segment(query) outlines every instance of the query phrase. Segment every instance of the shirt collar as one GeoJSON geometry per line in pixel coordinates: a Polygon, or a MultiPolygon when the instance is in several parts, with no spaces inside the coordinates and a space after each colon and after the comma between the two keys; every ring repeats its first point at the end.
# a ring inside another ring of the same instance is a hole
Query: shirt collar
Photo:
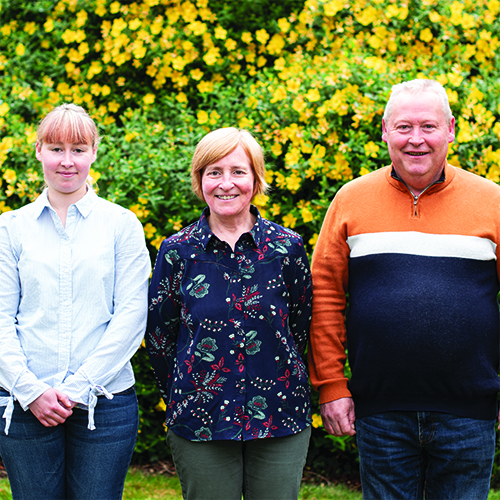
{"type": "MultiPolygon", "coordinates": [[[[210,210],[209,207],[205,207],[200,219],[197,224],[197,228],[198,236],[204,249],[206,250],[210,242],[214,242],[218,240],[210,228],[207,218],[210,214],[210,210]]],[[[256,247],[260,245],[262,237],[264,233],[264,220],[261,216],[257,208],[253,204],[250,207],[250,212],[257,217],[257,219],[252,229],[248,232],[243,234],[248,236],[256,247]]]]}
{"type": "MultiPolygon", "coordinates": [[[[97,202],[98,198],[97,194],[89,187],[87,193],[79,200],[74,204],[82,216],[85,218],[89,215],[97,202]]],[[[41,215],[45,208],[49,209],[53,209],[49,201],[48,196],[48,189],[46,188],[35,201],[33,205],[34,209],[34,215],[35,219],[41,215]]]]}

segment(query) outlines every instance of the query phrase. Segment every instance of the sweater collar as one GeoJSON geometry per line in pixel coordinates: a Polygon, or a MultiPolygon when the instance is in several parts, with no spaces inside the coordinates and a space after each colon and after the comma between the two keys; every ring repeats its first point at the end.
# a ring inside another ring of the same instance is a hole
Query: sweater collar
{"type": "MultiPolygon", "coordinates": [[[[434,193],[442,190],[449,184],[451,183],[455,176],[455,167],[451,166],[450,164],[446,163],[441,175],[439,179],[423,190],[420,194],[429,193],[434,193]]],[[[407,192],[411,192],[403,180],[398,175],[395,170],[393,165],[391,164],[386,173],[386,177],[389,183],[401,191],[407,192]]]]}

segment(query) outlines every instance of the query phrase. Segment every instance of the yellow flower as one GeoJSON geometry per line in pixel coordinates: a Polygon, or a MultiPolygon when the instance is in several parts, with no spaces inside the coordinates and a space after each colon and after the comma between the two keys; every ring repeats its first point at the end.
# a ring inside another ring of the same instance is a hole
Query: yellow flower
{"type": "Polygon", "coordinates": [[[429,42],[433,39],[433,35],[430,29],[428,28],[426,28],[420,32],[419,38],[423,41],[428,43],[429,42]]]}
{"type": "Polygon", "coordinates": [[[134,31],[138,29],[141,25],[142,23],[140,19],[136,18],[134,18],[134,19],[130,21],[128,25],[130,30],[134,31]]]}
{"type": "Polygon", "coordinates": [[[300,113],[301,112],[307,107],[307,105],[304,101],[302,96],[298,96],[293,102],[292,104],[292,108],[298,112],[300,113]]]}
{"type": "Polygon", "coordinates": [[[214,110],[210,113],[210,122],[209,120],[210,125],[215,125],[218,121],[220,119],[220,115],[214,110]]]}
{"type": "Polygon", "coordinates": [[[300,176],[298,175],[296,171],[293,171],[291,175],[289,175],[286,179],[287,189],[293,193],[294,193],[300,188],[301,180],[300,176]]]}
{"type": "Polygon", "coordinates": [[[361,167],[360,170],[360,176],[363,176],[369,173],[370,173],[370,169],[369,171],[366,167],[361,167]]]}
{"type": "Polygon", "coordinates": [[[110,5],[110,12],[113,14],[115,14],[119,12],[121,6],[119,2],[117,0],[110,5]]]}
{"type": "Polygon", "coordinates": [[[148,222],[144,227],[143,229],[146,237],[148,240],[152,239],[157,230],[152,224],[148,222]]]}
{"type": "Polygon", "coordinates": [[[252,42],[253,38],[250,32],[244,32],[241,37],[242,41],[247,44],[249,44],[252,42]]]}
{"type": "Polygon", "coordinates": [[[77,15],[76,26],[78,27],[82,27],[86,22],[88,18],[88,15],[86,11],[84,10],[80,10],[77,15]]]}
{"type": "Polygon", "coordinates": [[[7,212],[13,210],[10,207],[6,206],[4,201],[1,201],[0,204],[0,213],[2,213],[7,212]]]}
{"type": "Polygon", "coordinates": [[[296,216],[295,218],[291,213],[289,213],[282,218],[284,227],[294,228],[296,224],[297,220],[296,216]]]}
{"type": "Polygon", "coordinates": [[[195,69],[190,71],[190,74],[193,79],[198,81],[202,78],[204,73],[198,68],[195,69]]]}
{"type": "Polygon", "coordinates": [[[287,153],[285,156],[285,164],[289,167],[293,167],[291,166],[297,165],[302,157],[298,148],[292,147],[287,153]]]}
{"type": "Polygon", "coordinates": [[[281,210],[281,206],[275,203],[274,203],[270,210],[271,214],[274,216],[279,215],[281,210]]]}
{"type": "Polygon", "coordinates": [[[270,101],[271,103],[275,103],[282,100],[286,99],[287,95],[287,92],[285,87],[284,86],[280,86],[274,91],[272,99],[270,101]]]}
{"type": "Polygon", "coordinates": [[[170,218],[169,220],[168,218],[168,222],[172,224],[173,226],[174,231],[179,231],[182,227],[182,221],[179,217],[179,219],[174,219],[170,218]]]}
{"type": "Polygon", "coordinates": [[[376,158],[380,147],[372,141],[370,141],[364,145],[365,155],[371,157],[376,158]]]}
{"type": "Polygon", "coordinates": [[[227,36],[227,31],[223,28],[221,26],[217,26],[215,29],[214,36],[215,34],[215,38],[224,40],[227,36]]]}
{"type": "Polygon", "coordinates": [[[219,48],[214,46],[209,49],[207,53],[203,56],[203,60],[205,61],[207,65],[214,65],[217,61],[220,56],[220,50],[219,48]]]}
{"type": "Polygon", "coordinates": [[[256,39],[262,44],[266,44],[267,40],[269,39],[269,35],[266,30],[262,29],[261,29],[256,32],[256,39]]]}
{"type": "Polygon", "coordinates": [[[143,102],[146,104],[150,104],[154,103],[155,99],[155,95],[151,93],[147,93],[143,98],[143,102]]]}
{"type": "Polygon", "coordinates": [[[237,42],[234,40],[229,38],[229,39],[226,40],[225,45],[226,49],[230,52],[236,49],[237,45],[237,42]]]}
{"type": "Polygon", "coordinates": [[[268,52],[271,54],[279,54],[283,49],[285,45],[285,41],[283,37],[279,34],[275,34],[271,39],[267,47],[268,52]]]}
{"type": "Polygon", "coordinates": [[[197,113],[197,120],[200,125],[207,123],[209,119],[209,116],[207,112],[203,110],[199,110],[197,113]]]}
{"type": "Polygon", "coordinates": [[[202,93],[206,93],[211,92],[214,90],[214,86],[213,82],[201,81],[197,86],[198,90],[202,93]]]}
{"type": "Polygon", "coordinates": [[[322,418],[320,414],[313,414],[312,417],[312,425],[314,428],[318,428],[323,426],[322,418]]]}
{"type": "Polygon", "coordinates": [[[180,103],[184,103],[188,102],[188,100],[186,94],[183,92],[179,92],[176,96],[176,100],[180,103]]]}
{"type": "MultiPolygon", "coordinates": [[[[14,170],[10,169],[6,169],[3,175],[3,179],[5,179],[7,183],[11,184],[15,182],[17,178],[16,173],[14,170]]],[[[2,139],[2,143],[4,142],[2,139]]]]}
{"type": "Polygon", "coordinates": [[[271,152],[276,156],[280,156],[282,153],[282,147],[280,143],[274,143],[272,147],[271,148],[271,152]]]}
{"type": "Polygon", "coordinates": [[[269,196],[262,194],[258,194],[254,197],[253,202],[257,207],[266,207],[269,199],[269,196]]]}
{"type": "Polygon", "coordinates": [[[282,18],[278,20],[278,25],[280,29],[283,33],[287,33],[289,30],[291,25],[290,24],[286,18],[282,18]]]}
{"type": "Polygon", "coordinates": [[[53,31],[54,27],[54,24],[53,19],[49,18],[47,20],[43,25],[46,32],[50,32],[53,31]]]}
{"type": "Polygon", "coordinates": [[[163,399],[160,399],[160,402],[155,406],[155,410],[160,411],[166,411],[166,405],[163,399]]]}
{"type": "Polygon", "coordinates": [[[165,238],[165,236],[157,236],[157,238],[156,238],[150,242],[152,246],[156,248],[158,250],[160,247],[162,242],[165,238]]]}
{"type": "Polygon", "coordinates": [[[335,16],[338,11],[342,10],[344,2],[344,0],[332,0],[325,4],[324,5],[324,9],[325,15],[331,17],[335,16]]]}
{"type": "Polygon", "coordinates": [[[301,210],[301,215],[303,219],[304,223],[306,223],[310,222],[314,220],[313,214],[312,213],[308,207],[303,207],[301,210]]]}
{"type": "Polygon", "coordinates": [[[321,96],[319,92],[316,88],[312,88],[314,89],[311,89],[307,92],[306,97],[310,102],[316,102],[320,100],[321,98],[321,96]]]}
{"type": "Polygon", "coordinates": [[[2,102],[2,104],[0,104],[0,116],[5,116],[8,112],[10,108],[10,107],[6,102],[2,102]]]}
{"type": "Polygon", "coordinates": [[[19,43],[16,47],[15,51],[16,55],[20,57],[24,55],[25,53],[25,46],[21,43],[19,43]]]}
{"type": "Polygon", "coordinates": [[[309,239],[308,243],[310,244],[313,250],[314,250],[318,240],[319,236],[319,234],[318,233],[314,233],[313,237],[309,239]]]}
{"type": "Polygon", "coordinates": [[[379,18],[379,13],[373,6],[369,6],[356,16],[356,20],[361,24],[365,26],[366,26],[375,21],[379,18]]]}

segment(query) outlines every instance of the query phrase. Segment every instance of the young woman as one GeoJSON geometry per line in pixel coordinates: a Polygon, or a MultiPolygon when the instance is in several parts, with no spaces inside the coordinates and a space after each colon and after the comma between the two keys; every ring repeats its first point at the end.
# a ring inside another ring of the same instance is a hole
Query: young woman
{"type": "Polygon", "coordinates": [[[41,163],[47,187],[34,203],[0,216],[0,385],[0,406],[4,407],[0,421],[0,455],[6,467],[14,499],[48,498],[53,499],[121,499],[126,472],[133,452],[138,426],[138,408],[130,359],[141,343],[146,323],[147,291],[150,263],[141,225],[133,213],[98,197],[87,181],[90,167],[96,159],[99,137],[95,123],[81,107],[64,103],[45,116],[38,129],[36,156],[41,163]]]}

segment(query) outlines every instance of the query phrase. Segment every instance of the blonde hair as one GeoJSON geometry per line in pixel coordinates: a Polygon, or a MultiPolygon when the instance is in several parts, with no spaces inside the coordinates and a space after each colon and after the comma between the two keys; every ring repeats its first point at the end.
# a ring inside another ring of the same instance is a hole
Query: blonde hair
{"type": "Polygon", "coordinates": [[[40,144],[47,143],[54,143],[91,144],[93,149],[100,143],[100,137],[95,122],[83,108],[74,104],[66,103],[55,108],[45,116],[38,127],[37,132],[37,139],[40,144]]]}
{"type": "MultiPolygon", "coordinates": [[[[45,116],[38,126],[37,133],[37,140],[40,146],[44,143],[50,143],[91,144],[92,149],[96,149],[101,140],[96,124],[83,107],[70,103],[65,103],[55,108],[45,116]]],[[[96,189],[95,180],[89,174],[86,181],[90,188],[96,189]]]]}
{"type": "Polygon", "coordinates": [[[265,170],[264,155],[261,147],[250,132],[232,127],[227,127],[214,130],[203,137],[196,147],[192,160],[191,176],[192,190],[200,200],[205,201],[202,190],[202,177],[204,169],[208,166],[213,164],[233,152],[238,146],[242,146],[250,162],[254,175],[254,190],[253,195],[259,194],[263,194],[268,190],[268,185],[265,179],[265,170]]]}

